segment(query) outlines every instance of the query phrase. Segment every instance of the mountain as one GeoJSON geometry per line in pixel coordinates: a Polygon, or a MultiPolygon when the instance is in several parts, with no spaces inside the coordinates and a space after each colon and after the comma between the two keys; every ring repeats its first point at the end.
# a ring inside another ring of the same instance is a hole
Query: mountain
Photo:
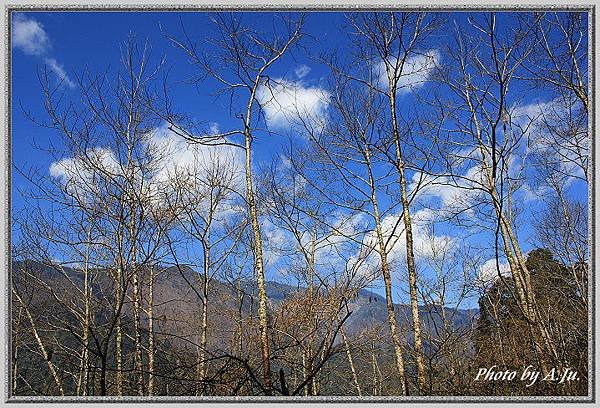
{"type": "MultiPolygon", "coordinates": [[[[197,339],[201,312],[201,298],[194,289],[201,293],[202,277],[190,267],[182,266],[155,267],[155,280],[153,292],[154,318],[154,330],[159,333],[176,333],[178,340],[174,341],[186,349],[197,339]]],[[[69,267],[57,268],[31,261],[15,261],[13,265],[13,279],[18,290],[30,290],[33,303],[39,306],[38,310],[58,310],[57,299],[70,299],[75,302],[78,297],[78,290],[83,289],[83,274],[81,270],[69,267]],[[33,285],[39,290],[31,290],[33,285]],[[27,284],[24,280],[27,274],[27,284]]],[[[226,282],[212,278],[209,288],[209,315],[211,320],[209,338],[212,346],[223,347],[233,336],[240,311],[245,316],[258,307],[256,296],[257,289],[254,281],[226,282]],[[241,294],[242,299],[241,308],[238,298],[241,294]]],[[[385,298],[366,289],[361,289],[356,297],[349,299],[348,307],[352,314],[345,324],[345,330],[350,335],[357,335],[366,327],[379,326],[387,331],[387,312],[385,298]]],[[[446,316],[448,325],[458,330],[469,327],[478,315],[478,309],[462,309],[419,306],[424,331],[434,332],[443,326],[442,314],[446,316]]],[[[270,308],[276,309],[285,301],[305,288],[274,281],[267,281],[266,288],[270,308]]],[[[97,304],[103,304],[103,298],[110,299],[114,283],[109,270],[94,270],[93,293],[97,304]]],[[[412,318],[410,305],[396,303],[394,307],[400,327],[412,327],[412,318]]],[[[145,268],[141,275],[140,284],[143,300],[148,298],[149,269],[145,268]]],[[[125,322],[132,317],[131,301],[126,301],[124,307],[125,322]]],[[[407,330],[408,341],[412,342],[411,330],[407,330]]],[[[147,323],[147,316],[143,315],[141,319],[147,323]]]]}

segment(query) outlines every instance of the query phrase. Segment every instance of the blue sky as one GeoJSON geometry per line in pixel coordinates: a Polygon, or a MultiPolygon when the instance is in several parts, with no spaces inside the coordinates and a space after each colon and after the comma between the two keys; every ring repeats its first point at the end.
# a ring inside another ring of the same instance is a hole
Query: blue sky
{"type": "MultiPolygon", "coordinates": [[[[138,42],[149,41],[155,63],[164,54],[171,78],[186,79],[195,71],[178,50],[173,47],[160,31],[160,26],[170,34],[180,35],[182,22],[190,34],[195,36],[199,43],[209,32],[210,22],[206,13],[143,12],[33,12],[21,14],[38,23],[48,36],[48,45],[43,55],[32,55],[21,48],[13,46],[12,55],[13,133],[13,162],[18,165],[24,158],[28,164],[44,163],[44,157],[36,157],[32,163],[30,154],[33,141],[44,146],[47,140],[56,139],[53,134],[37,126],[23,115],[20,105],[26,110],[37,116],[43,116],[43,95],[37,78],[38,72],[47,62],[47,58],[55,59],[65,70],[69,77],[74,77],[74,73],[89,67],[93,71],[119,68],[120,50],[130,33],[134,34],[138,42]]],[[[225,99],[216,100],[207,92],[200,92],[192,86],[180,85],[173,89],[173,99],[199,120],[218,123],[221,129],[226,129],[231,120],[225,99]]],[[[320,39],[329,38],[329,34],[317,28],[326,22],[331,26],[331,17],[336,21],[341,21],[341,14],[315,13],[308,21],[308,27],[314,31],[318,30],[320,39]]],[[[310,63],[310,55],[298,55],[298,62],[291,62],[277,69],[279,76],[292,76],[297,66],[310,63]]],[[[312,67],[308,82],[318,82],[322,73],[318,67],[312,67]]],[[[17,173],[13,177],[13,186],[19,186],[22,181],[17,173]]],[[[246,17],[250,20],[266,17],[257,13],[246,17]]],[[[14,207],[19,208],[19,198],[14,196],[14,207]]],[[[73,89],[71,94],[76,94],[77,90],[73,89]]]]}
{"type": "MultiPolygon", "coordinates": [[[[13,38],[12,61],[12,99],[13,103],[12,122],[12,160],[17,168],[35,167],[41,170],[48,169],[53,159],[33,145],[48,146],[50,142],[58,143],[59,138],[51,131],[33,124],[23,113],[21,107],[36,117],[44,117],[42,92],[37,77],[40,68],[46,64],[54,75],[66,75],[64,88],[69,97],[76,98],[78,90],[75,83],[76,73],[86,68],[96,71],[118,68],[121,48],[129,34],[133,33],[138,42],[148,41],[151,45],[153,58],[157,60],[163,55],[166,59],[166,65],[170,70],[170,78],[187,79],[195,72],[181,52],[173,47],[161,32],[160,27],[171,35],[180,36],[182,25],[201,47],[207,46],[204,41],[211,33],[212,28],[207,14],[200,12],[29,12],[13,14],[13,32],[16,21],[26,22],[35,34],[31,43],[13,38]]],[[[327,70],[315,60],[319,53],[336,49],[343,55],[347,50],[347,41],[340,29],[345,23],[344,14],[336,12],[316,12],[307,14],[305,30],[309,35],[303,43],[304,47],[295,51],[292,57],[287,57],[271,71],[272,76],[301,83],[304,89],[316,89],[325,85],[327,70]]],[[[217,123],[219,129],[225,131],[237,126],[238,122],[230,115],[227,98],[214,99],[210,85],[196,87],[179,82],[170,95],[178,108],[183,109],[197,120],[205,123],[207,127],[217,123]]],[[[255,147],[257,164],[267,163],[275,156],[280,154],[288,139],[276,132],[257,139],[255,147]]],[[[549,96],[542,91],[534,92],[522,87],[512,94],[520,96],[513,103],[528,104],[548,100],[549,96]]],[[[13,210],[16,214],[23,206],[22,198],[16,191],[21,188],[28,189],[27,182],[13,170],[13,210]]],[[[246,12],[243,17],[248,23],[258,26],[269,21],[270,13],[246,12]]],[[[448,28],[454,22],[465,30],[474,30],[466,25],[468,13],[451,13],[446,15],[448,28]]],[[[431,41],[431,48],[442,49],[450,30],[441,30],[431,41]]],[[[517,22],[513,13],[501,13],[500,24],[508,29],[517,22]]],[[[584,200],[587,195],[586,186],[575,183],[571,191],[584,200]]],[[[531,249],[528,237],[532,229],[525,227],[520,231],[525,250],[531,249]]],[[[539,205],[534,200],[524,203],[525,213],[534,210],[539,205]]],[[[452,234],[450,226],[440,226],[442,233],[452,234]]],[[[412,97],[406,96],[403,102],[410,102],[412,97]]]]}

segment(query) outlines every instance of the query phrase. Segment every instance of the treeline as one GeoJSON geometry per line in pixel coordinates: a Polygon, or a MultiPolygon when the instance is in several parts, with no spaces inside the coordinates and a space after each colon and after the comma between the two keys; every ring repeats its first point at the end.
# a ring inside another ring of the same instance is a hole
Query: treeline
{"type": "Polygon", "coordinates": [[[32,187],[23,193],[26,206],[13,219],[11,386],[13,395],[358,395],[587,395],[588,290],[587,197],[589,144],[588,129],[587,14],[576,12],[540,13],[475,13],[457,22],[454,14],[405,12],[347,14],[343,28],[344,52],[325,50],[313,58],[328,74],[317,87],[273,74],[316,43],[304,26],[308,15],[275,13],[260,16],[269,24],[248,23],[245,14],[211,14],[214,38],[195,38],[163,29],[165,38],[195,70],[191,81],[203,94],[216,93],[226,104],[232,120],[227,130],[197,122],[202,106],[182,108],[174,99],[164,60],[151,57],[150,46],[130,38],[124,45],[119,71],[79,72],[75,97],[44,68],[39,74],[46,117],[30,119],[54,132],[57,142],[46,152],[53,160],[50,168],[16,167],[32,187]],[[532,364],[543,373],[570,368],[579,372],[579,381],[526,384],[476,381],[478,369],[494,365],[513,371],[532,364]],[[385,321],[363,319],[361,327],[350,331],[348,322],[369,304],[360,290],[380,286],[386,311],[385,321]],[[280,274],[298,290],[269,297],[268,279],[280,274]],[[472,307],[479,299],[479,316],[456,325],[459,310],[472,307]],[[275,153],[269,144],[275,137],[290,142],[275,153]]]}

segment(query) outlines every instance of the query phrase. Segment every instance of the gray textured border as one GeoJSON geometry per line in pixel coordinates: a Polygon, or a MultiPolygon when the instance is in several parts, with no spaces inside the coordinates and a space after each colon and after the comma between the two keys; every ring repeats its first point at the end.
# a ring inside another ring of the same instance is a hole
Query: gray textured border
{"type": "Polygon", "coordinates": [[[511,11],[580,11],[585,12],[592,11],[595,7],[594,5],[574,4],[559,5],[555,4],[545,4],[533,5],[527,4],[485,5],[469,4],[450,6],[431,4],[404,4],[400,6],[395,6],[388,3],[374,3],[368,4],[350,4],[346,5],[340,4],[323,5],[309,4],[260,4],[248,5],[231,3],[199,4],[142,4],[94,4],[54,5],[24,4],[14,5],[6,4],[5,9],[11,11],[105,11],[188,11],[192,12],[225,11],[238,11],[242,12],[253,11],[308,11],[336,12],[351,11],[423,11],[458,12],[511,11]]]}
{"type": "Polygon", "coordinates": [[[595,45],[596,26],[595,4],[539,4],[473,5],[409,4],[396,6],[389,3],[312,5],[308,4],[228,4],[99,4],[77,5],[47,4],[5,4],[4,9],[5,38],[4,81],[5,136],[4,141],[6,166],[3,171],[5,202],[3,227],[6,235],[4,257],[5,273],[0,281],[4,284],[4,305],[6,312],[1,316],[4,321],[5,349],[5,358],[2,362],[5,402],[14,403],[187,403],[193,402],[206,403],[289,403],[293,402],[314,403],[447,403],[506,403],[510,402],[529,403],[594,403],[596,399],[595,328],[595,267],[597,263],[595,241],[596,154],[595,115],[595,45]],[[11,114],[12,109],[11,12],[32,11],[58,12],[63,11],[108,11],[123,12],[127,11],[148,12],[174,11],[185,12],[231,11],[290,11],[323,12],[421,10],[447,12],[520,11],[579,11],[588,12],[588,95],[592,102],[591,114],[588,119],[589,139],[592,143],[589,164],[592,176],[588,189],[589,230],[588,247],[590,258],[589,262],[592,273],[588,281],[588,292],[592,306],[588,312],[588,396],[495,396],[416,396],[348,397],[344,396],[292,397],[237,396],[225,397],[166,396],[142,397],[61,397],[11,396],[11,307],[11,297],[10,285],[12,265],[11,246],[12,229],[11,178],[12,153],[11,144],[12,131],[11,114]]]}
{"type": "Polygon", "coordinates": [[[11,143],[12,137],[12,100],[11,89],[12,85],[11,66],[11,58],[12,26],[9,22],[10,16],[9,6],[5,6],[5,11],[4,22],[6,29],[6,40],[4,52],[4,68],[5,76],[3,85],[5,93],[5,136],[5,168],[3,172],[5,185],[4,189],[6,207],[4,208],[6,216],[4,219],[3,227],[6,231],[6,245],[4,249],[5,272],[3,278],[5,297],[4,297],[6,304],[2,303],[7,313],[3,314],[4,324],[3,332],[6,337],[4,344],[6,345],[5,356],[2,367],[4,374],[8,369],[9,375],[5,375],[5,397],[7,401],[10,399],[10,380],[12,373],[12,366],[10,362],[12,357],[11,337],[12,307],[11,279],[12,265],[12,249],[11,245],[12,241],[12,193],[11,184],[12,180],[11,176],[12,166],[12,147],[11,143]]]}

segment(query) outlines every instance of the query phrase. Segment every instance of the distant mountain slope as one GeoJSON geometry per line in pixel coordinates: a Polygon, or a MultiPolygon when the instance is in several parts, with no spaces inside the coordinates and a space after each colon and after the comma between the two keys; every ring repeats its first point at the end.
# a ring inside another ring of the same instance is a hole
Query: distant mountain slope
{"type": "MultiPolygon", "coordinates": [[[[202,277],[188,266],[154,268],[160,272],[156,274],[153,297],[155,323],[154,327],[157,332],[176,334],[179,341],[185,348],[197,340],[200,325],[201,299],[189,285],[193,285],[200,292],[202,277]]],[[[236,318],[240,314],[237,290],[237,282],[229,283],[214,279],[210,282],[209,305],[209,337],[213,346],[224,346],[226,342],[231,341],[230,335],[235,331],[236,318]]],[[[72,293],[73,285],[83,288],[83,275],[81,271],[73,268],[64,268],[60,271],[51,267],[30,261],[13,263],[13,275],[16,286],[22,285],[19,270],[25,267],[43,284],[35,295],[44,307],[55,302],[47,288],[51,288],[56,293],[76,297],[78,293],[72,293]]],[[[353,312],[345,325],[348,335],[358,335],[362,329],[378,324],[385,329],[387,325],[387,313],[385,299],[381,296],[363,288],[355,298],[349,300],[349,309],[353,312]]],[[[306,289],[275,281],[267,281],[266,286],[270,307],[276,308],[292,295],[306,289]]],[[[471,325],[478,314],[478,309],[462,309],[444,308],[448,324],[457,329],[465,328],[471,325]]],[[[254,282],[244,281],[239,285],[244,293],[241,313],[246,315],[257,308],[256,289],[254,282]]],[[[441,308],[428,310],[422,305],[420,311],[424,329],[433,331],[443,326],[441,308]]],[[[105,297],[113,283],[107,270],[106,273],[99,273],[94,286],[94,295],[105,297]]],[[[409,305],[396,304],[395,309],[400,326],[410,327],[412,319],[409,305]]],[[[146,297],[148,289],[148,276],[147,269],[141,278],[142,296],[146,297]]],[[[131,303],[127,302],[124,308],[125,315],[131,316],[131,303]]],[[[412,341],[410,334],[408,340],[412,341]]]]}

